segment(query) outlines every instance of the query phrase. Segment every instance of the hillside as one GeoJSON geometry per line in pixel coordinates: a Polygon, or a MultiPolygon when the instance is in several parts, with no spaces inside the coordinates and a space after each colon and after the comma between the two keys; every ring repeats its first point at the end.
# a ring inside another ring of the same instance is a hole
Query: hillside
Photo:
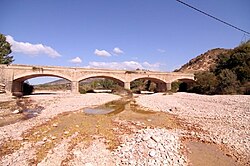
{"type": "Polygon", "coordinates": [[[187,72],[204,71],[208,71],[215,63],[218,58],[219,55],[224,54],[230,51],[230,49],[216,48],[217,49],[212,49],[192,59],[187,63],[183,65],[180,69],[176,69],[175,72],[187,72]]]}
{"type": "MultiPolygon", "coordinates": [[[[52,85],[59,85],[70,84],[70,81],[69,81],[65,79],[60,79],[50,82],[42,84],[40,85],[49,85],[47,86],[52,85]]],[[[91,78],[84,80],[79,83],[82,84],[86,84],[90,83],[94,81],[101,80],[103,80],[103,78],[91,78]]]]}

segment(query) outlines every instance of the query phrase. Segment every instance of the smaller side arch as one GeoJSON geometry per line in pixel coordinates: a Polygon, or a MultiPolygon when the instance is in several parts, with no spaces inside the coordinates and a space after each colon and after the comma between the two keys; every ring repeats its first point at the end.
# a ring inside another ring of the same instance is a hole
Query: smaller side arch
{"type": "MultiPolygon", "coordinates": [[[[195,84],[195,80],[194,79],[186,78],[181,77],[181,78],[176,79],[172,80],[171,85],[170,83],[171,87],[173,84],[173,87],[174,91],[185,92],[187,92],[189,88],[193,85],[194,82],[195,84]]],[[[172,87],[171,88],[172,90],[172,87]]]]}
{"type": "Polygon", "coordinates": [[[71,89],[72,87],[72,83],[73,83],[71,78],[70,77],[58,74],[50,73],[25,73],[23,74],[14,76],[14,78],[12,82],[11,89],[10,89],[12,93],[12,94],[19,93],[23,93],[23,85],[24,81],[29,79],[34,78],[46,76],[49,76],[61,78],[65,79],[71,82],[71,89]]]}
{"type": "Polygon", "coordinates": [[[155,83],[156,84],[155,91],[156,92],[164,92],[166,91],[168,86],[166,81],[160,78],[152,77],[148,77],[142,76],[144,77],[139,77],[132,79],[130,83],[137,80],[143,79],[145,80],[149,80],[155,83]]]}

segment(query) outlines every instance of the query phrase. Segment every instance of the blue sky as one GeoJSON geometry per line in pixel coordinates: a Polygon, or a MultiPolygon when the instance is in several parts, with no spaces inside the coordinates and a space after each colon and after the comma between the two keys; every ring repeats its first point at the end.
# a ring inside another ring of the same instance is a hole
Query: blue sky
{"type": "MultiPolygon", "coordinates": [[[[1,0],[0,21],[1,19],[0,32],[6,35],[13,46],[13,53],[15,60],[14,64],[50,65],[61,66],[97,67],[104,68],[129,69],[141,68],[164,71],[172,71],[187,62],[192,58],[213,48],[232,48],[238,45],[242,39],[250,38],[243,33],[214,20],[195,11],[181,4],[174,0],[126,0],[122,1],[114,0],[40,0],[1,0]]],[[[211,0],[207,1],[203,0],[182,0],[221,19],[239,27],[250,32],[250,0],[211,0]]]]}

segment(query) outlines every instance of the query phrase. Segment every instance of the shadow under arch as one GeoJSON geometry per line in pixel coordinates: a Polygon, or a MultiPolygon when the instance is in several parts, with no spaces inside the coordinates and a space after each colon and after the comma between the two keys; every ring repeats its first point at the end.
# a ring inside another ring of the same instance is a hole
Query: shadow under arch
{"type": "MultiPolygon", "coordinates": [[[[150,83],[148,84],[151,84],[151,81],[152,82],[156,84],[156,87],[153,87],[154,90],[152,91],[157,92],[165,92],[167,89],[167,83],[164,81],[158,78],[150,77],[140,77],[135,79],[134,79],[130,82],[131,84],[132,89],[133,87],[133,83],[139,80],[146,80],[150,81],[150,83]]],[[[147,89],[147,86],[146,89],[148,90],[150,89],[147,89]]],[[[149,86],[151,85],[148,85],[149,86]]]]}
{"type": "Polygon", "coordinates": [[[188,92],[189,88],[195,83],[195,80],[186,78],[180,78],[182,79],[178,79],[174,80],[171,84],[173,85],[171,85],[174,91],[183,92],[188,92]]]}

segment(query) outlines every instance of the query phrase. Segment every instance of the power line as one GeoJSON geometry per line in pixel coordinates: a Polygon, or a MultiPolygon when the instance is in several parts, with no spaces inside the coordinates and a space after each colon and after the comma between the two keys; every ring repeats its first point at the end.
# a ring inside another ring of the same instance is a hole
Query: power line
{"type": "Polygon", "coordinates": [[[175,0],[178,2],[188,7],[192,8],[192,9],[197,11],[205,15],[218,21],[231,27],[245,33],[246,34],[250,35],[250,34],[249,32],[235,26],[229,23],[218,18],[203,11],[184,2],[180,0],[175,0]]]}

